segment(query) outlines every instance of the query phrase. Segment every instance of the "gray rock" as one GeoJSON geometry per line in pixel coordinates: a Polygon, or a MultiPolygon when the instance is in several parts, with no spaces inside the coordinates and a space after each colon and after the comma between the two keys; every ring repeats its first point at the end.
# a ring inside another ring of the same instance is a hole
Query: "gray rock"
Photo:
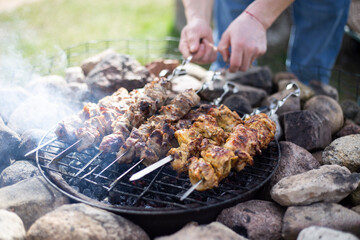
{"type": "Polygon", "coordinates": [[[115,51],[112,49],[106,49],[106,50],[97,54],[86,59],[81,63],[81,67],[85,76],[99,63],[105,58],[110,55],[115,54],[115,51]]]}
{"type": "Polygon", "coordinates": [[[15,86],[11,86],[13,87],[1,88],[0,89],[0,104],[1,102],[0,109],[0,117],[1,117],[7,122],[11,114],[17,107],[20,104],[27,99],[30,95],[24,88],[15,86]]]}
{"type": "MultiPolygon", "coordinates": [[[[300,98],[295,96],[291,96],[291,97],[287,99],[283,106],[281,106],[277,111],[278,116],[287,112],[296,111],[301,109],[300,100],[300,98]]],[[[271,103],[277,100],[280,100],[290,93],[290,91],[288,90],[284,90],[277,92],[270,96],[265,99],[262,103],[263,106],[269,106],[270,104],[271,103]]]]}
{"type": "Polygon", "coordinates": [[[321,95],[312,98],[306,102],[303,108],[305,110],[313,111],[318,113],[325,117],[329,123],[331,127],[331,134],[333,134],[340,130],[343,126],[344,122],[344,118],[343,113],[341,107],[336,100],[333,99],[327,96],[321,95]]]}
{"type": "Polygon", "coordinates": [[[305,111],[296,111],[285,113],[283,116],[283,120],[284,132],[285,140],[292,142],[304,148],[309,151],[311,150],[322,149],[329,145],[331,142],[331,128],[328,121],[321,115],[315,112],[311,111],[303,110],[305,111]]]}
{"type": "Polygon", "coordinates": [[[336,133],[334,137],[337,138],[338,138],[354,134],[360,134],[360,126],[355,124],[356,123],[352,123],[344,125],[342,129],[336,133]]]}
{"type": "Polygon", "coordinates": [[[40,172],[37,167],[34,166],[34,165],[27,161],[15,161],[14,163],[2,171],[0,175],[0,188],[14,184],[23,180],[31,178],[35,176],[40,176],[40,172]]]}
{"type": "Polygon", "coordinates": [[[36,97],[31,97],[17,107],[10,117],[8,124],[9,127],[21,135],[25,130],[34,128],[39,129],[48,130],[61,120],[73,113],[73,110],[63,102],[54,102],[49,100],[49,98],[42,96],[34,96],[36,97]]]}
{"type": "Polygon", "coordinates": [[[352,234],[339,231],[328,228],[315,226],[311,226],[302,230],[299,234],[297,238],[297,240],[317,240],[321,239],[336,240],[359,240],[357,237],[352,234]]]}
{"type": "Polygon", "coordinates": [[[323,158],[324,164],[335,164],[347,167],[351,172],[356,172],[360,170],[360,134],[356,134],[354,135],[350,135],[346,136],[336,139],[328,146],[324,150],[323,154],[323,158]]]}
{"type": "Polygon", "coordinates": [[[346,99],[348,100],[345,100],[340,103],[342,104],[340,104],[343,111],[345,117],[349,119],[354,119],[356,115],[360,110],[360,106],[355,101],[346,99]]]}
{"type": "Polygon", "coordinates": [[[291,80],[295,79],[298,80],[297,76],[294,74],[290,72],[278,72],[274,75],[274,79],[273,80],[275,84],[277,84],[282,80],[291,80]]]}
{"type": "MultiPolygon", "coordinates": [[[[23,134],[21,135],[21,139],[20,143],[18,147],[18,159],[19,159],[23,158],[25,154],[34,149],[38,146],[38,144],[42,138],[47,132],[47,131],[39,129],[27,129],[29,130],[25,130],[23,134]]],[[[34,160],[35,160],[35,153],[27,157],[28,158],[34,160]]]]}
{"type": "Polygon", "coordinates": [[[27,233],[27,240],[35,239],[37,240],[56,239],[62,240],[81,239],[134,239],[150,239],[141,228],[124,218],[120,216],[107,211],[103,210],[80,203],[78,204],[64,205],[38,219],[30,228],[27,233]]]}
{"type": "Polygon", "coordinates": [[[339,95],[337,89],[327,84],[325,84],[319,81],[313,80],[309,82],[309,87],[314,91],[315,95],[325,95],[337,101],[339,100],[339,95]]]}
{"type": "Polygon", "coordinates": [[[88,100],[90,97],[90,92],[87,84],[83,83],[76,82],[72,82],[68,84],[68,86],[70,90],[69,94],[66,96],[70,99],[72,99],[76,101],[88,101],[88,100]]]}
{"type": "Polygon", "coordinates": [[[265,66],[266,67],[254,66],[245,72],[237,71],[239,72],[233,73],[227,72],[225,77],[227,78],[225,79],[241,84],[251,86],[253,87],[262,89],[269,93],[272,91],[273,84],[272,79],[272,73],[269,67],[265,66]]]}
{"type": "Polygon", "coordinates": [[[219,240],[217,239],[226,240],[245,240],[247,239],[237,234],[229,228],[218,222],[214,222],[207,225],[200,225],[200,226],[196,223],[192,223],[188,224],[180,230],[172,235],[155,238],[155,240],[178,240],[186,239],[209,240],[219,240]]]}
{"type": "Polygon", "coordinates": [[[323,150],[318,150],[320,151],[316,151],[311,153],[313,157],[317,160],[320,165],[323,165],[322,154],[323,154],[323,150]]]}
{"type": "Polygon", "coordinates": [[[18,134],[7,126],[1,121],[0,124],[0,156],[3,158],[11,157],[15,156],[20,142],[20,138],[18,134]]]}
{"type": "Polygon", "coordinates": [[[360,205],[358,205],[352,208],[351,209],[351,210],[356,212],[360,214],[360,205]]]}
{"type": "Polygon", "coordinates": [[[84,83],[85,77],[84,73],[81,67],[75,66],[77,67],[70,67],[65,69],[65,78],[66,82],[70,83],[75,82],[80,83],[84,83]]]}
{"type": "Polygon", "coordinates": [[[350,194],[350,198],[351,202],[355,205],[360,205],[360,183],[359,185],[355,191],[354,191],[350,194]]]}
{"type": "Polygon", "coordinates": [[[280,238],[281,236],[282,218],[284,214],[284,210],[278,205],[272,202],[265,201],[259,200],[253,200],[241,203],[240,203],[233,207],[223,210],[217,218],[217,220],[230,228],[235,231],[239,231],[243,235],[251,239],[271,239],[275,240],[280,238]]]}
{"type": "Polygon", "coordinates": [[[309,87],[305,85],[300,81],[296,79],[289,79],[291,80],[283,79],[285,80],[280,80],[278,84],[279,91],[285,90],[287,85],[292,82],[293,82],[297,83],[299,87],[301,92],[300,95],[300,99],[302,103],[305,102],[315,95],[314,91],[309,87]]]}
{"type": "Polygon", "coordinates": [[[359,111],[354,118],[354,122],[359,125],[360,125],[360,111],[359,111]]]}
{"type": "Polygon", "coordinates": [[[301,230],[311,226],[319,226],[326,227],[346,232],[350,232],[356,235],[360,234],[360,214],[359,214],[340,205],[335,203],[318,203],[308,206],[303,206],[289,207],[286,211],[283,220],[282,235],[285,240],[295,239],[301,230]]]}
{"type": "Polygon", "coordinates": [[[64,196],[58,191],[53,188],[41,177],[35,177],[17,183],[13,185],[5,187],[0,189],[0,208],[10,210],[16,213],[22,220],[26,229],[28,229],[37,219],[43,215],[68,202],[68,198],[64,196]]]}
{"type": "Polygon", "coordinates": [[[241,114],[251,113],[252,112],[252,108],[251,105],[248,100],[244,97],[238,94],[232,94],[232,95],[225,99],[222,103],[228,107],[232,110],[237,112],[241,114]]]}
{"type": "Polygon", "coordinates": [[[172,91],[179,93],[183,92],[187,89],[191,88],[195,90],[199,90],[201,88],[202,84],[198,79],[189,75],[184,75],[182,76],[176,77],[171,81],[172,87],[172,91]]]}
{"type": "Polygon", "coordinates": [[[111,94],[117,90],[118,88],[123,87],[130,91],[134,89],[143,87],[146,83],[151,81],[152,79],[150,72],[136,60],[126,55],[115,54],[108,55],[89,72],[85,80],[88,85],[92,95],[97,100],[111,94]]]}
{"type": "Polygon", "coordinates": [[[25,228],[23,223],[19,216],[12,212],[2,209],[0,209],[0,239],[5,240],[9,239],[10,240],[25,240],[26,234],[25,228]]]}
{"type": "Polygon", "coordinates": [[[282,206],[305,205],[317,202],[339,202],[356,189],[360,182],[360,173],[351,173],[347,168],[336,165],[324,165],[319,168],[281,179],[277,184],[275,184],[271,191],[271,198],[282,206]]]}
{"type": "Polygon", "coordinates": [[[255,107],[260,106],[261,102],[267,97],[267,95],[266,91],[262,89],[244,85],[233,82],[234,85],[236,89],[236,93],[234,94],[240,95],[244,97],[248,100],[252,107],[255,107]]]}
{"type": "Polygon", "coordinates": [[[285,141],[280,141],[281,156],[278,168],[265,186],[262,192],[266,199],[270,199],[270,192],[271,188],[283,178],[287,177],[308,171],[320,167],[319,162],[305,149],[293,143],[285,141]]]}

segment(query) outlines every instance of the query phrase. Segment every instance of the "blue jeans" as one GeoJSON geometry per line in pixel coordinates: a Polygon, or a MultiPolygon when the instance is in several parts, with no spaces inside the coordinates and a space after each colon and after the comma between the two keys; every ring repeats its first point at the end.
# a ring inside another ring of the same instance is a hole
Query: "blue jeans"
{"type": "MultiPolygon", "coordinates": [[[[291,7],[292,11],[293,24],[291,29],[291,33],[288,46],[288,52],[286,62],[287,70],[297,75],[302,82],[306,84],[312,80],[319,80],[324,83],[328,83],[331,74],[331,70],[335,62],[340,49],[345,26],[349,12],[350,0],[295,0],[291,7]]],[[[214,5],[214,36],[215,44],[217,45],[223,33],[229,25],[253,0],[215,0],[214,5]]],[[[213,69],[223,68],[225,64],[220,54],[218,54],[216,62],[210,67],[213,69]]]]}

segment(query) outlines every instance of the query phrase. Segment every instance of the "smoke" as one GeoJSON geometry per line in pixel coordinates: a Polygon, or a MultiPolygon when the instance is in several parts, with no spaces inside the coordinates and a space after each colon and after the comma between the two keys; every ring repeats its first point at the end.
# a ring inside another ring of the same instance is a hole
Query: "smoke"
{"type": "MultiPolygon", "coordinates": [[[[63,76],[63,73],[67,64],[65,54],[59,47],[55,46],[55,57],[49,57],[46,52],[40,52],[31,58],[25,58],[19,47],[21,39],[18,31],[11,32],[6,28],[0,28],[0,118],[6,123],[8,127],[20,134],[29,129],[40,129],[47,130],[63,119],[79,110],[80,104],[76,99],[69,99],[71,90],[63,76]],[[61,75],[50,75],[56,72],[61,75]]],[[[22,34],[31,34],[28,32],[22,32],[22,34]]]]}

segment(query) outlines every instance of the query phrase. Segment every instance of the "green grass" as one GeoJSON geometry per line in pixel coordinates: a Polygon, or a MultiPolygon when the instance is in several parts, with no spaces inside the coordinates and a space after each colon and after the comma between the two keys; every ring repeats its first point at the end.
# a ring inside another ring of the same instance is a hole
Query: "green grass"
{"type": "Polygon", "coordinates": [[[98,1],[76,0],[56,0],[46,1],[45,0],[23,6],[10,13],[0,13],[0,50],[3,54],[10,49],[12,51],[15,49],[28,59],[37,59],[41,56],[49,57],[55,54],[61,49],[67,48],[72,45],[92,40],[135,38],[143,39],[150,38],[162,39],[173,32],[173,28],[175,16],[175,0],[108,0],[98,1]]]}

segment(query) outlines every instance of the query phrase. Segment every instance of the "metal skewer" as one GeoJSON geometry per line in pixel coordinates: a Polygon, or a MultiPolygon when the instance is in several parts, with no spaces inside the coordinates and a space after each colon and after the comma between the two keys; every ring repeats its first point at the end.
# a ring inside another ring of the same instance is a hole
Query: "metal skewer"
{"type": "Polygon", "coordinates": [[[141,159],[122,174],[114,181],[111,183],[109,189],[108,187],[108,191],[111,191],[115,186],[119,180],[120,180],[126,175],[133,169],[141,163],[144,159],[141,159]]]}
{"type": "Polygon", "coordinates": [[[158,161],[142,170],[132,175],[129,180],[132,181],[138,180],[139,179],[155,170],[160,167],[173,160],[173,157],[170,155],[158,161]]]}
{"type": "Polygon", "coordinates": [[[99,176],[114,164],[121,158],[126,154],[128,153],[128,150],[127,150],[124,152],[112,162],[108,165],[101,171],[97,174],[96,173],[95,178],[99,177],[99,176]]]}
{"type": "Polygon", "coordinates": [[[74,143],[59,154],[52,159],[49,163],[48,166],[52,164],[54,161],[58,161],[65,157],[68,154],[72,151],[73,151],[73,149],[77,147],[77,145],[83,140],[81,139],[78,140],[74,143]]]}
{"type": "Polygon", "coordinates": [[[40,145],[34,149],[25,154],[24,157],[28,157],[30,155],[34,153],[38,150],[48,145],[58,139],[56,138],[58,137],[55,137],[46,142],[40,145]]]}
{"type": "Polygon", "coordinates": [[[196,184],[192,185],[192,187],[187,190],[181,197],[180,200],[182,201],[188,197],[203,181],[203,179],[199,180],[196,184]]]}
{"type": "Polygon", "coordinates": [[[101,151],[95,155],[87,164],[86,162],[86,165],[78,171],[75,175],[75,177],[79,176],[80,174],[81,173],[91,164],[104,152],[102,151],[101,151]]]}

